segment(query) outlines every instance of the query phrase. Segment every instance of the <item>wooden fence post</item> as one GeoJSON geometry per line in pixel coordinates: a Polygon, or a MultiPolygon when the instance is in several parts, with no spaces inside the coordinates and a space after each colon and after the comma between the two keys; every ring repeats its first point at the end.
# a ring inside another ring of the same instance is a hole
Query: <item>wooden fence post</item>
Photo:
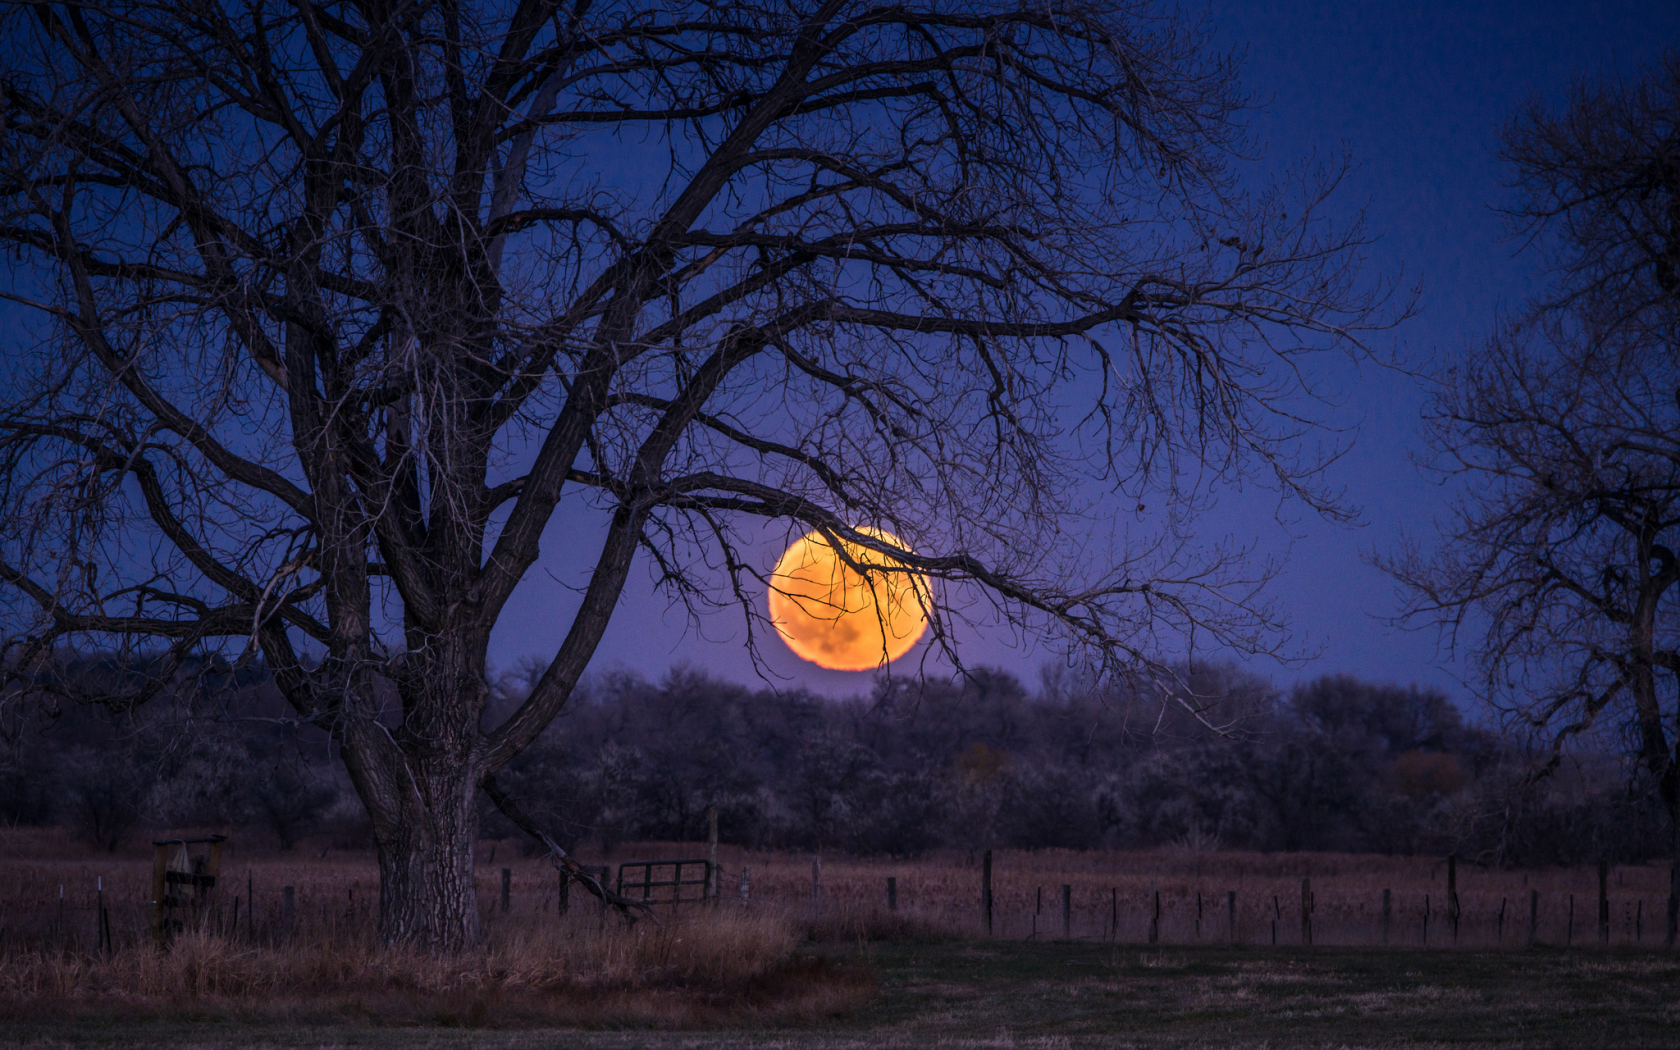
{"type": "Polygon", "coordinates": [[[1448,903],[1447,907],[1449,923],[1451,927],[1453,943],[1455,947],[1458,941],[1460,912],[1456,884],[1457,857],[1455,852],[1447,857],[1448,883],[1448,903]]]}
{"type": "Polygon", "coordinates": [[[984,852],[983,859],[982,882],[982,905],[984,926],[987,936],[991,936],[993,932],[993,851],[989,849],[984,852]]]}
{"type": "Polygon", "coordinates": [[[708,848],[706,877],[703,892],[706,899],[715,900],[719,895],[719,877],[717,860],[718,848],[718,815],[716,806],[710,806],[707,813],[708,825],[708,848]]]}
{"type": "Polygon", "coordinates": [[[1301,938],[1303,946],[1310,946],[1312,942],[1312,926],[1311,922],[1312,906],[1312,896],[1309,877],[1303,877],[1301,881],[1301,938]]]}
{"type": "Polygon", "coordinates": [[[1148,939],[1149,944],[1154,945],[1158,943],[1159,939],[1160,911],[1161,913],[1159,889],[1155,889],[1152,894],[1152,900],[1151,918],[1148,939]]]}
{"type": "Polygon", "coordinates": [[[1672,950],[1676,943],[1677,933],[1680,929],[1680,857],[1671,862],[1669,897],[1668,895],[1665,937],[1665,948],[1672,950]]]}
{"type": "Polygon", "coordinates": [[[155,845],[152,884],[153,898],[152,931],[154,942],[160,945],[165,944],[166,936],[164,925],[166,909],[165,898],[167,892],[166,877],[167,864],[166,847],[155,845]]]}
{"type": "Polygon", "coordinates": [[[1392,906],[1391,899],[1391,889],[1385,887],[1382,891],[1381,926],[1381,943],[1386,946],[1390,943],[1391,935],[1392,906]]]}
{"type": "Polygon", "coordinates": [[[1071,940],[1071,884],[1062,884],[1062,923],[1064,940],[1071,940]]]}
{"type": "Polygon", "coordinates": [[[1228,928],[1228,943],[1234,946],[1237,942],[1236,895],[1234,889],[1227,892],[1228,928]]]}
{"type": "Polygon", "coordinates": [[[750,878],[750,868],[747,866],[743,866],[739,888],[739,896],[741,900],[749,900],[751,887],[750,878]]]}
{"type": "Polygon", "coordinates": [[[1496,946],[1502,946],[1503,928],[1508,900],[1506,897],[1502,897],[1500,910],[1498,916],[1496,932],[1496,946]]]}
{"type": "Polygon", "coordinates": [[[1608,861],[1606,857],[1601,857],[1598,867],[1598,908],[1599,938],[1601,947],[1608,947],[1610,942],[1610,913],[1607,893],[1608,861]]]}

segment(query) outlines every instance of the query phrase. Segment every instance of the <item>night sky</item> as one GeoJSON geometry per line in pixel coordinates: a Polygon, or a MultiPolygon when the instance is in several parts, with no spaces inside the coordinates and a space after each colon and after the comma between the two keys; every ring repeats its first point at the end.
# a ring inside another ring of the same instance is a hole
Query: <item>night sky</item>
{"type": "MultiPolygon", "coordinates": [[[[1382,237],[1368,257],[1373,274],[1403,274],[1422,289],[1419,314],[1395,332],[1392,348],[1414,364],[1471,351],[1500,309],[1518,306],[1527,293],[1533,260],[1517,257],[1496,211],[1508,174],[1495,155],[1499,131],[1526,99],[1536,94],[1555,106],[1577,76],[1634,75],[1666,45],[1680,43],[1680,4],[1637,2],[1597,4],[1465,4],[1227,3],[1208,8],[1218,46],[1246,51],[1241,82],[1262,108],[1250,120],[1265,153],[1257,171],[1281,170],[1310,155],[1333,162],[1346,150],[1358,166],[1338,196],[1344,214],[1366,208],[1370,228],[1382,237]]],[[[1201,535],[1251,542],[1289,560],[1272,593],[1295,629],[1297,650],[1320,654],[1294,667],[1256,661],[1252,668],[1281,682],[1345,671],[1375,680],[1429,684],[1467,700],[1458,676],[1469,672],[1438,650],[1434,634],[1397,631],[1385,622],[1397,606],[1392,586],[1362,555],[1390,550],[1402,531],[1428,538],[1451,496],[1414,467],[1423,390],[1418,382],[1394,370],[1368,366],[1327,378],[1346,395],[1335,421],[1359,427],[1356,445],[1329,476],[1362,511],[1363,527],[1345,528],[1299,517],[1280,524],[1263,494],[1222,499],[1201,535]]],[[[756,683],[738,614],[717,613],[695,630],[680,609],[670,610],[643,571],[635,575],[594,662],[594,669],[625,668],[656,678],[678,661],[736,680],[756,683]]],[[[580,582],[579,561],[564,563],[557,558],[547,571],[532,574],[497,627],[491,659],[506,667],[522,656],[552,654],[568,624],[573,600],[563,584],[580,582]]],[[[801,662],[772,637],[763,648],[780,685],[805,685],[837,697],[867,691],[871,674],[824,671],[801,662]]],[[[964,660],[1008,668],[1032,684],[1047,654],[1003,631],[966,638],[964,660]]],[[[579,522],[567,515],[554,522],[544,551],[559,551],[579,539],[579,522]]]]}

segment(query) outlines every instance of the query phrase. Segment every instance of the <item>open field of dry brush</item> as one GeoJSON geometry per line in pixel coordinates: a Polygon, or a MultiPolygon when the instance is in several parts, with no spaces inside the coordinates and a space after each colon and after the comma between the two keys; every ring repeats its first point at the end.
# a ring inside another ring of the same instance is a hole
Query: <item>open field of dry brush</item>
{"type": "MultiPolygon", "coordinates": [[[[1459,916],[1456,943],[1449,915],[1447,863],[1443,858],[1329,854],[1260,854],[1163,850],[1127,851],[994,851],[992,937],[1148,943],[1152,923],[1161,945],[1229,944],[1260,945],[1298,945],[1302,938],[1302,879],[1309,879],[1312,940],[1316,945],[1381,946],[1383,890],[1390,891],[1389,945],[1518,949],[1528,946],[1531,892],[1536,894],[1534,939],[1542,945],[1598,946],[1598,871],[1592,867],[1503,870],[1458,863],[1459,916]],[[1068,887],[1068,929],[1063,928],[1062,887],[1068,887]],[[1235,924],[1227,908],[1235,894],[1235,924]]],[[[924,934],[961,938],[985,936],[981,903],[982,855],[946,852],[910,860],[821,857],[818,891],[813,892],[813,853],[753,852],[725,845],[719,850],[719,895],[806,927],[913,928],[924,934]],[[896,911],[888,912],[887,879],[896,880],[896,911]]],[[[99,880],[118,945],[142,939],[148,926],[151,868],[150,847],[111,854],[89,852],[50,830],[3,831],[6,860],[0,862],[0,937],[7,943],[91,944],[99,880]]],[[[295,887],[294,937],[365,935],[371,931],[378,887],[373,855],[320,840],[287,852],[247,852],[230,843],[224,862],[216,928],[230,932],[238,909],[239,938],[265,942],[279,936],[283,886],[295,887]]],[[[515,842],[484,842],[477,855],[482,910],[490,931],[560,926],[558,878],[551,862],[523,856],[515,842]],[[510,871],[508,911],[501,910],[501,870],[510,871]]],[[[1652,864],[1609,867],[1610,946],[1660,948],[1669,881],[1665,866],[1652,864]]],[[[705,858],[703,843],[626,843],[609,855],[584,850],[579,860],[612,869],[625,861],[705,858]]],[[[573,890],[568,925],[588,918],[582,892],[573,890]]]]}
{"type": "MultiPolygon", "coordinates": [[[[0,1045],[391,1046],[765,1047],[1020,1046],[1486,1047],[1671,1046],[1680,1027],[1680,960],[1661,949],[1667,873],[1653,865],[1609,869],[1610,946],[1599,941],[1596,868],[1501,872],[1459,863],[1457,947],[1448,915],[1445,860],[1321,854],[994,852],[993,931],[983,928],[980,855],[948,854],[904,861],[823,856],[814,893],[812,855],[720,849],[721,907],[657,908],[656,919],[628,928],[574,888],[562,916],[554,867],[506,842],[483,844],[478,858],[488,947],[472,957],[442,960],[379,950],[372,935],[378,888],[372,856],[321,840],[288,853],[227,851],[218,901],[207,922],[162,953],[148,945],[151,860],[142,850],[93,855],[51,831],[6,832],[0,866],[0,1045]],[[101,884],[113,947],[99,948],[93,918],[101,884]],[[1310,880],[1312,947],[1301,946],[1302,879],[1310,880]],[[1529,893],[1539,894],[1534,948],[1528,948],[1529,893]],[[1389,947],[1382,947],[1382,890],[1390,893],[1389,947]],[[288,936],[281,901],[288,885],[295,900],[288,936]],[[1230,894],[1236,894],[1236,944],[1231,944],[1230,894]],[[888,909],[887,879],[895,880],[897,909],[888,909]]],[[[704,844],[652,843],[581,859],[598,864],[705,857],[704,844]]]]}

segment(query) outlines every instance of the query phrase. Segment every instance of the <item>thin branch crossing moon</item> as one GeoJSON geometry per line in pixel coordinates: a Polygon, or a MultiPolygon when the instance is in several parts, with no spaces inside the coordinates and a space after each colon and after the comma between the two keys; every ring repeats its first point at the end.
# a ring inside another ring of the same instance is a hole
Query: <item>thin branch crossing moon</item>
{"type": "MultiPolygon", "coordinates": [[[[848,558],[865,570],[862,574],[845,562],[820,532],[811,531],[792,544],[779,561],[772,576],[768,600],[771,619],[781,637],[797,656],[826,668],[840,670],[873,670],[909,652],[926,630],[928,592],[922,579],[906,570],[903,563],[858,544],[842,543],[848,558]]],[[[903,542],[885,531],[865,528],[857,530],[903,549],[903,542]]]]}

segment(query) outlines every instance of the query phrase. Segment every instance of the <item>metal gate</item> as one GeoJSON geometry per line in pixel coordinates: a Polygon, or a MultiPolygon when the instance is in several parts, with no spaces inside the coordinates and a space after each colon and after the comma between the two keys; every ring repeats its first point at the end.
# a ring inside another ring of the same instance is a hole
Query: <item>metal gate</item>
{"type": "Polygon", "coordinates": [[[619,895],[652,902],[677,904],[704,901],[710,896],[712,883],[710,861],[703,859],[627,862],[619,864],[616,891],[619,895]],[[690,897],[684,895],[685,886],[697,889],[690,897]],[[659,892],[667,888],[671,891],[668,897],[659,892]]]}

